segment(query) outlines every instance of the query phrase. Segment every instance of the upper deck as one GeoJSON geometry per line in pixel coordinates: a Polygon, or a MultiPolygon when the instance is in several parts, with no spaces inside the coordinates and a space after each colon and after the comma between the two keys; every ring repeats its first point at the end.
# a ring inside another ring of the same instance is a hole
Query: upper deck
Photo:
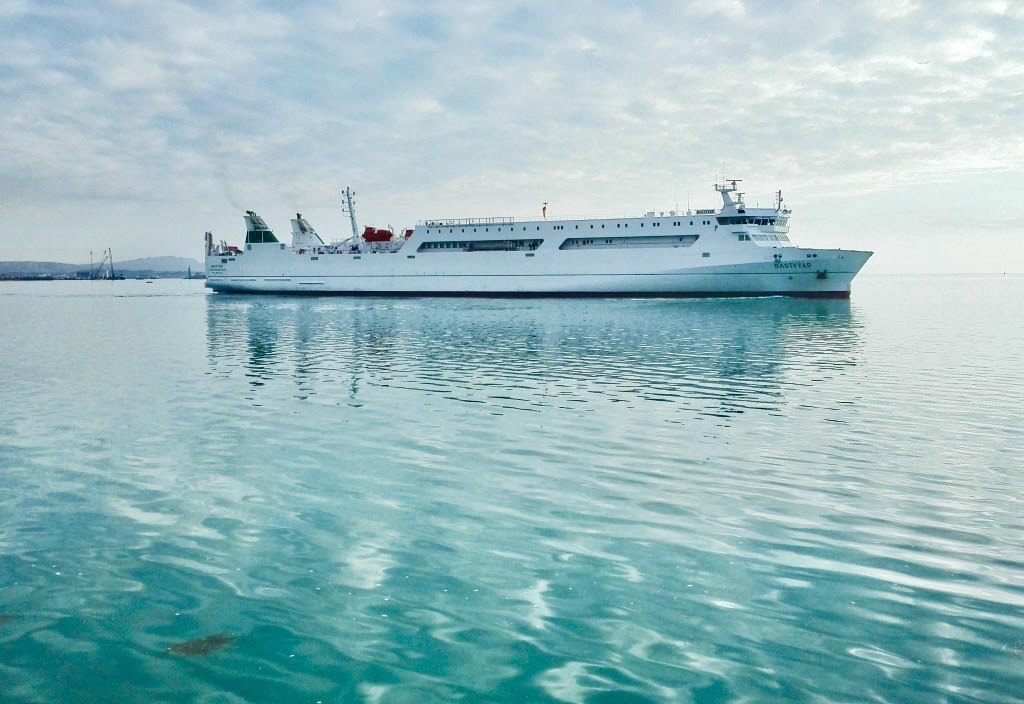
{"type": "MultiPolygon", "coordinates": [[[[326,244],[301,214],[292,220],[293,239],[290,247],[279,242],[264,221],[250,210],[245,215],[247,230],[245,249],[250,250],[256,245],[271,243],[277,248],[307,255],[415,252],[436,253],[500,251],[532,251],[553,246],[558,249],[603,249],[616,248],[689,247],[699,240],[706,245],[717,239],[754,243],[769,247],[792,247],[788,232],[789,210],[782,207],[781,191],[777,195],[775,208],[747,208],[737,187],[738,180],[714,186],[724,199],[721,209],[648,211],[640,215],[547,217],[547,203],[541,220],[508,216],[486,217],[437,218],[421,220],[413,230],[406,230],[403,235],[380,240],[354,232],[351,238],[326,244]]],[[[225,251],[226,244],[214,248],[210,239],[208,252],[213,255],[225,251]]],[[[346,190],[349,215],[354,214],[350,192],[346,190]]],[[[378,235],[393,233],[367,228],[378,235]]],[[[242,254],[236,247],[231,254],[242,254]]]]}

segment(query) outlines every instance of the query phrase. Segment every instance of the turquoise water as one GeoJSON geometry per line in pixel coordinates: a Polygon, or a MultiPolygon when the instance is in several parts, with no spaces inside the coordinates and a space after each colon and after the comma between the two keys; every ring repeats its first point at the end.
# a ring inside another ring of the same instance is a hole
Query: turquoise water
{"type": "Polygon", "coordinates": [[[197,281],[0,283],[0,701],[7,702],[818,702],[1019,702],[1024,689],[1024,334],[1022,277],[859,278],[851,300],[411,300],[208,296],[197,281]],[[167,652],[177,643],[216,634],[233,637],[203,656],[167,652]]]}

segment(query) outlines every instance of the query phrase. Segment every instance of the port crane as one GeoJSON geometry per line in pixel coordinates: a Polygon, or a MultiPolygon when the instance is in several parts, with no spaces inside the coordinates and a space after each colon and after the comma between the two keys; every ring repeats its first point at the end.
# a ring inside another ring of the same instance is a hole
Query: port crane
{"type": "Polygon", "coordinates": [[[113,266],[112,251],[108,247],[103,254],[103,258],[98,266],[93,269],[90,273],[90,278],[94,280],[101,279],[115,279],[113,266]]]}

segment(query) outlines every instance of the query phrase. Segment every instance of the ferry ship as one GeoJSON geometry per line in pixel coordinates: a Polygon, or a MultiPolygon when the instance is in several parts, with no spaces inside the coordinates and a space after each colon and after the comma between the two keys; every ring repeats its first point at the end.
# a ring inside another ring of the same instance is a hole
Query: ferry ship
{"type": "Polygon", "coordinates": [[[352,236],[343,241],[325,242],[301,213],[291,220],[291,245],[280,241],[262,218],[250,210],[245,214],[246,235],[243,247],[214,242],[212,232],[205,233],[207,286],[219,292],[429,296],[762,296],[849,297],[852,280],[873,252],[799,247],[789,237],[790,210],[784,206],[780,190],[771,208],[747,207],[737,179],[714,185],[723,200],[720,209],[648,212],[638,217],[578,219],[547,219],[546,203],[539,220],[504,217],[425,220],[399,233],[369,226],[359,233],[351,188],[343,191],[343,207],[351,222],[352,236]]]}

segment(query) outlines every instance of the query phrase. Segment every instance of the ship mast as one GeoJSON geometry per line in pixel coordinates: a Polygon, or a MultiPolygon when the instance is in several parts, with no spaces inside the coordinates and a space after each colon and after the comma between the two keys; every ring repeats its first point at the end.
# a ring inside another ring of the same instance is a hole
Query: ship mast
{"type": "Polygon", "coordinates": [[[359,234],[356,218],[353,198],[355,194],[348,186],[343,192],[345,199],[343,203],[343,211],[346,211],[350,218],[352,234],[353,238],[358,238],[359,234]]]}
{"type": "Polygon", "coordinates": [[[744,204],[742,199],[743,193],[738,192],[738,184],[742,181],[739,179],[723,179],[723,183],[714,185],[715,190],[719,192],[723,200],[723,209],[726,210],[733,208],[744,208],[744,204]],[[737,200],[735,201],[728,195],[733,192],[737,192],[737,200]]]}

